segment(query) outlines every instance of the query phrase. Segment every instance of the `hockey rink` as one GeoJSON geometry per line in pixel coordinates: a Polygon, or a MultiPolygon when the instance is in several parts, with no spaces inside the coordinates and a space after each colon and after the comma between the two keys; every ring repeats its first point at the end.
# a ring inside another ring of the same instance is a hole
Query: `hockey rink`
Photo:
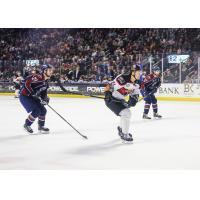
{"type": "MultiPolygon", "coordinates": [[[[48,169],[200,169],[200,133],[199,129],[200,117],[200,103],[196,102],[186,102],[164,101],[159,101],[159,113],[164,116],[162,120],[157,120],[153,119],[148,121],[141,119],[142,115],[144,102],[139,102],[136,107],[132,108],[131,132],[133,135],[134,140],[133,144],[125,144],[119,139],[116,128],[119,120],[104,104],[104,100],[88,98],[81,99],[75,98],[51,98],[50,105],[54,108],[79,130],[83,134],[88,135],[88,140],[83,139],[70,127],[52,111],[48,108],[47,121],[46,126],[50,128],[51,133],[47,135],[36,134],[34,135],[29,135],[24,131],[22,127],[27,114],[21,105],[18,99],[15,99],[11,96],[0,96],[0,169],[39,169],[43,170],[48,169]]],[[[32,126],[37,134],[37,122],[32,126]]]]}

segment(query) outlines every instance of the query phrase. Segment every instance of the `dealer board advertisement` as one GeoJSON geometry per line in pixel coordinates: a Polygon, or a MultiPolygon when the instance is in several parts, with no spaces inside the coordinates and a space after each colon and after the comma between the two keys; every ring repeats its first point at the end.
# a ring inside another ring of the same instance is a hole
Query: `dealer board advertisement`
{"type": "MultiPolygon", "coordinates": [[[[160,88],[158,90],[156,94],[156,96],[160,97],[164,97],[191,98],[200,98],[200,84],[162,84],[160,88]]],[[[104,89],[105,85],[103,84],[62,84],[62,85],[67,91],[77,93],[86,93],[99,95],[103,95],[104,93],[104,89]]],[[[50,86],[48,92],[51,94],[65,94],[67,93],[63,91],[58,84],[54,83],[50,83],[50,86]]],[[[11,83],[0,83],[0,92],[3,93],[14,92],[14,85],[11,83]]]]}
{"type": "Polygon", "coordinates": [[[189,98],[200,98],[200,84],[162,84],[160,88],[159,88],[157,93],[156,96],[163,97],[172,97],[189,98]]]}
{"type": "MultiPolygon", "coordinates": [[[[70,92],[78,93],[87,92],[87,93],[100,95],[104,94],[104,89],[105,85],[103,84],[62,84],[62,85],[65,89],[66,90],[70,92]]],[[[50,86],[48,90],[48,93],[53,94],[64,94],[67,92],[63,92],[63,91],[59,85],[55,83],[51,83],[49,84],[50,86]]],[[[10,92],[14,92],[15,89],[13,84],[5,82],[6,83],[0,83],[0,92],[8,93],[10,92]]]]}

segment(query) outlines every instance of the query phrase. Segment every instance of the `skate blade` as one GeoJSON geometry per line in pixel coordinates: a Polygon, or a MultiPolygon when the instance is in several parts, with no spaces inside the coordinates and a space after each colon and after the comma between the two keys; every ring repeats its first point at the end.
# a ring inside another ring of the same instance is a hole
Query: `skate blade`
{"type": "Polygon", "coordinates": [[[35,134],[33,133],[35,132],[32,133],[28,132],[24,127],[23,130],[24,130],[26,134],[31,135],[35,134]]]}
{"type": "Polygon", "coordinates": [[[38,134],[49,134],[51,132],[47,131],[38,130],[38,134]]]}
{"type": "Polygon", "coordinates": [[[161,120],[163,118],[161,117],[162,118],[155,117],[153,118],[156,120],[161,120]]]}
{"type": "Polygon", "coordinates": [[[122,143],[125,144],[133,144],[133,141],[126,141],[121,139],[122,143]]]}

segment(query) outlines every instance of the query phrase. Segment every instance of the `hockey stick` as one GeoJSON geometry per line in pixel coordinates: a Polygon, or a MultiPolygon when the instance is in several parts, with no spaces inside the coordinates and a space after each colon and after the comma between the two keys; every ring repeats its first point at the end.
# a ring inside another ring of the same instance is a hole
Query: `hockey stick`
{"type": "MultiPolygon", "coordinates": [[[[87,94],[74,92],[69,91],[65,89],[62,85],[58,79],[57,81],[59,86],[63,91],[64,92],[71,94],[73,94],[85,96],[96,98],[101,99],[105,99],[105,97],[102,97],[94,95],[87,94]]],[[[149,94],[146,96],[141,98],[138,102],[144,99],[145,98],[149,95],[151,94],[149,94]]],[[[120,100],[115,99],[116,102],[120,102],[120,100]]]]}
{"type": "MultiPolygon", "coordinates": [[[[57,80],[58,83],[61,89],[65,92],[70,94],[74,94],[79,95],[91,97],[101,99],[105,99],[105,97],[103,97],[87,94],[79,93],[68,91],[63,87],[59,80],[57,80]]],[[[141,101],[145,98],[151,94],[150,92],[149,94],[143,97],[139,100],[137,101],[140,102],[141,101]]],[[[116,102],[120,102],[121,101],[117,99],[113,100],[116,102]]]]}
{"type": "Polygon", "coordinates": [[[96,98],[100,99],[104,99],[106,98],[94,95],[89,94],[79,93],[69,91],[65,90],[67,91],[63,91],[70,94],[80,95],[83,96],[96,98]]]}
{"type": "Polygon", "coordinates": [[[144,96],[140,99],[137,101],[139,102],[143,100],[147,97],[153,93],[152,91],[151,93],[150,93],[145,96],[144,96]]]}
{"type": "MultiPolygon", "coordinates": [[[[150,95],[154,93],[154,91],[153,91],[149,93],[145,96],[144,96],[139,100],[137,101],[140,102],[141,101],[150,95]]],[[[157,90],[161,87],[160,86],[155,89],[157,90]]]]}
{"type": "MultiPolygon", "coordinates": [[[[101,99],[105,99],[105,97],[102,97],[94,95],[87,94],[74,92],[69,91],[64,88],[59,79],[56,80],[59,86],[63,91],[64,92],[71,94],[79,95],[91,97],[101,99]]],[[[152,94],[152,92],[150,93],[138,100],[138,102],[142,101],[143,99],[147,97],[151,94],[152,94]]],[[[121,101],[117,99],[113,100],[116,102],[120,102],[121,101]]]]}
{"type": "MultiPolygon", "coordinates": [[[[47,103],[45,104],[55,113],[62,119],[74,130],[85,139],[88,139],[87,136],[86,136],[82,134],[70,123],[62,116],[53,108],[47,103]]],[[[41,99],[40,100],[41,102],[45,102],[41,99]]]]}

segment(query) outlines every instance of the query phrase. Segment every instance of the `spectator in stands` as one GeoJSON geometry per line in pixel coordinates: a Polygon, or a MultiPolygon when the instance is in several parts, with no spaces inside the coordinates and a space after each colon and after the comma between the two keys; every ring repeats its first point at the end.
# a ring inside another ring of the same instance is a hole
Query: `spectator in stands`
{"type": "MultiPolygon", "coordinates": [[[[41,64],[46,63],[54,65],[57,72],[64,74],[64,79],[72,82],[80,80],[82,75],[91,82],[97,81],[104,81],[106,75],[108,79],[113,80],[119,74],[129,69],[134,63],[145,63],[150,54],[154,59],[154,63],[160,60],[159,54],[175,53],[179,54],[188,53],[192,50],[200,50],[200,29],[151,29],[146,28],[142,29],[0,29],[0,70],[3,74],[4,80],[10,80],[12,75],[12,71],[24,70],[25,77],[32,70],[27,68],[30,67],[25,65],[24,61],[30,59],[39,59],[41,64]],[[11,71],[5,71],[8,66],[11,67],[11,71]],[[13,65],[16,69],[12,69],[13,65]]],[[[196,66],[198,55],[194,55],[190,64],[182,67],[184,74],[186,74],[191,70],[196,72],[197,68],[191,68],[192,64],[196,66]]],[[[177,72],[175,70],[164,79],[168,82],[172,81],[177,83],[177,72]]],[[[148,61],[146,66],[142,69],[149,71],[148,61]]]]}
{"type": "Polygon", "coordinates": [[[174,80],[174,75],[171,73],[170,69],[167,69],[164,74],[164,82],[167,83],[172,83],[174,80]]]}

